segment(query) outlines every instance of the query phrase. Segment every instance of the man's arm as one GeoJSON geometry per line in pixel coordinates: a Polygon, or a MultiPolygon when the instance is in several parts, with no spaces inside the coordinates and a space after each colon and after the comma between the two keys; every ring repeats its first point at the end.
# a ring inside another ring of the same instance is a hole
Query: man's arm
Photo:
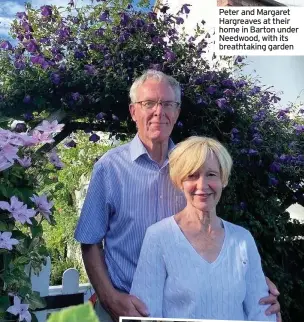
{"type": "Polygon", "coordinates": [[[247,266],[245,277],[246,281],[246,295],[244,301],[244,309],[246,313],[247,317],[249,321],[275,321],[276,317],[273,315],[266,315],[264,307],[259,303],[259,298],[264,295],[268,294],[268,287],[265,280],[263,270],[262,271],[261,259],[259,253],[252,235],[248,231],[247,242],[247,261],[242,262],[247,266]]]}
{"type": "Polygon", "coordinates": [[[114,288],[110,280],[103,253],[98,244],[81,244],[82,255],[86,270],[91,283],[102,305],[109,313],[114,321],[118,321],[120,316],[144,317],[149,315],[148,314],[146,307],[139,299],[134,296],[118,291],[114,288]]]}
{"type": "Polygon", "coordinates": [[[271,305],[266,311],[266,315],[276,313],[276,318],[277,322],[282,322],[282,319],[280,309],[280,304],[278,300],[279,292],[275,284],[267,277],[266,278],[266,282],[269,289],[269,296],[260,299],[259,303],[262,304],[268,305],[271,304],[271,305]]]}

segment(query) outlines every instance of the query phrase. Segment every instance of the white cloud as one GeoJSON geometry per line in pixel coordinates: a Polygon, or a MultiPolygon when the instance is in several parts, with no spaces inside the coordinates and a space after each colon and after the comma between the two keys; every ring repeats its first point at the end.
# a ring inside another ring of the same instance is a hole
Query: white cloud
{"type": "Polygon", "coordinates": [[[0,7],[0,17],[7,16],[12,17],[10,16],[15,16],[17,12],[24,11],[24,5],[21,5],[19,4],[15,1],[2,1],[2,3],[0,7]]]}
{"type": "Polygon", "coordinates": [[[7,34],[10,28],[10,26],[14,18],[12,16],[11,18],[7,17],[0,16],[0,34],[7,34]]]}

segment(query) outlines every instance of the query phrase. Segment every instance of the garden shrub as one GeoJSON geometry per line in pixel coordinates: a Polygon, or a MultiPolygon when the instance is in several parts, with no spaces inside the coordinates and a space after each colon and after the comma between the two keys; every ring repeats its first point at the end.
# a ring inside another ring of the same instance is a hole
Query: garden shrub
{"type": "Polygon", "coordinates": [[[0,114],[18,118],[23,117],[27,124],[32,125],[57,109],[62,109],[67,113],[66,124],[79,124],[79,128],[87,127],[109,132],[121,139],[136,133],[136,127],[129,116],[128,107],[128,91],[133,79],[149,68],[158,69],[175,77],[182,85],[182,112],[171,137],[177,142],[191,135],[207,135],[221,140],[232,154],[234,165],[230,182],[223,194],[218,210],[219,216],[250,229],[256,239],[263,261],[265,272],[277,285],[282,294],[280,298],[284,322],[301,322],[304,314],[303,257],[304,253],[303,236],[303,224],[296,221],[291,221],[286,209],[295,202],[304,205],[303,185],[304,169],[304,145],[303,106],[292,104],[279,108],[278,103],[280,99],[272,88],[265,88],[248,76],[241,76],[237,72],[243,68],[243,57],[237,57],[230,68],[221,66],[222,58],[212,66],[205,56],[210,38],[204,29],[204,22],[198,25],[193,35],[186,35],[181,27],[191,7],[185,3],[176,15],[167,14],[167,7],[162,7],[158,16],[147,7],[136,11],[128,0],[96,1],[88,7],[61,9],[51,5],[35,10],[28,4],[24,13],[18,13],[10,33],[19,41],[15,47],[6,41],[1,42],[0,61],[0,114]]]}

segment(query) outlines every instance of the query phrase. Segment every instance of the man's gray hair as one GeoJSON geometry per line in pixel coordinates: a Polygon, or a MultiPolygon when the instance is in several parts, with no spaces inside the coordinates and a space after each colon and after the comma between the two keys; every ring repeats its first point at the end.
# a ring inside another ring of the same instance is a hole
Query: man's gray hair
{"type": "Polygon", "coordinates": [[[149,79],[157,80],[159,82],[165,82],[172,88],[174,92],[176,97],[176,101],[180,103],[181,101],[181,88],[179,82],[171,76],[167,75],[160,71],[154,70],[146,70],[140,77],[136,78],[132,85],[130,89],[129,95],[132,103],[135,103],[137,100],[137,91],[139,86],[143,85],[144,82],[149,79]]]}

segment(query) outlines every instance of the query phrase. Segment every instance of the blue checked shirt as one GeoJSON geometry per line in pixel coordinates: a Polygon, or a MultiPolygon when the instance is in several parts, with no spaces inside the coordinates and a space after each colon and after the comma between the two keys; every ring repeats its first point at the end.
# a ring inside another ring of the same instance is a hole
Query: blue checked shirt
{"type": "MultiPolygon", "coordinates": [[[[95,165],[78,224],[75,233],[76,240],[84,244],[96,244],[104,240],[105,261],[108,269],[109,275],[114,287],[122,291],[129,292],[130,290],[145,233],[148,227],[164,218],[174,215],[185,207],[186,203],[183,193],[174,187],[169,178],[168,158],[161,167],[151,159],[147,151],[137,135],[131,142],[115,148],[105,153],[95,165]]],[[[170,139],[169,144],[169,151],[175,146],[170,139]]]]}

